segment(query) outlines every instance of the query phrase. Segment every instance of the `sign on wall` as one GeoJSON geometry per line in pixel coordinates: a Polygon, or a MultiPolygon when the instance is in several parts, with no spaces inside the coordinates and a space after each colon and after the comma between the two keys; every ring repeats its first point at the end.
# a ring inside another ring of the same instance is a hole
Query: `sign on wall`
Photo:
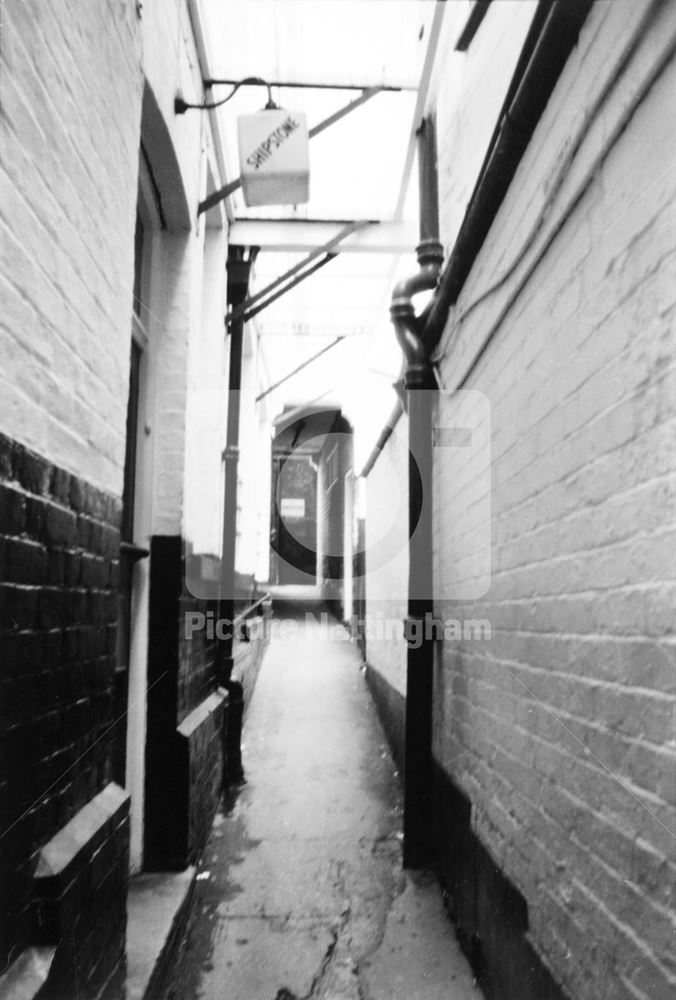
{"type": "Polygon", "coordinates": [[[282,498],[280,504],[280,513],[282,518],[299,519],[305,517],[305,498],[282,498]]]}
{"type": "Polygon", "coordinates": [[[274,204],[297,204],[309,201],[309,141],[306,117],[303,113],[284,109],[264,109],[254,114],[238,117],[238,133],[240,168],[243,194],[247,206],[274,204]]]}

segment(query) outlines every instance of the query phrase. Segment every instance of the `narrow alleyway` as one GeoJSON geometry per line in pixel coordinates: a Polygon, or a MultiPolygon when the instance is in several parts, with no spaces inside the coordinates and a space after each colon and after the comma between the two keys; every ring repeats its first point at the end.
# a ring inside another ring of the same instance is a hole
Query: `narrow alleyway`
{"type": "Polygon", "coordinates": [[[248,783],[225,813],[218,814],[199,870],[192,913],[166,1000],[299,1000],[310,997],[381,1000],[478,1000],[479,994],[444,911],[439,890],[431,877],[405,874],[401,867],[401,808],[398,778],[361,672],[356,649],[331,620],[308,619],[299,606],[275,618],[272,640],[261,670],[244,733],[244,756],[248,783]]]}

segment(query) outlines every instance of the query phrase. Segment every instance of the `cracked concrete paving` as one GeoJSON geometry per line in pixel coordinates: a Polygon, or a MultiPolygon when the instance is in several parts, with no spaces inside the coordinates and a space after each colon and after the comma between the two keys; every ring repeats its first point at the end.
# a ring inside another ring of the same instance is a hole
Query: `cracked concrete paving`
{"type": "Polygon", "coordinates": [[[296,625],[290,638],[274,637],[263,663],[244,731],[244,760],[248,783],[217,817],[199,869],[192,912],[165,1000],[426,1000],[479,1000],[481,996],[444,913],[438,888],[431,876],[406,874],[401,870],[401,798],[397,775],[361,671],[358,654],[347,638],[337,638],[334,624],[308,625],[296,608],[296,625]]]}

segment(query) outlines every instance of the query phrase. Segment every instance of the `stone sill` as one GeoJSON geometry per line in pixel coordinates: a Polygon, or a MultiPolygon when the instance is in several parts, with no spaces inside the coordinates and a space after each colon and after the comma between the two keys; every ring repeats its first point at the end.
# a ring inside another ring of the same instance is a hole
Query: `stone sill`
{"type": "Polygon", "coordinates": [[[190,902],[195,882],[196,868],[191,866],[182,872],[143,873],[130,879],[127,907],[127,1000],[154,1000],[159,997],[188,915],[190,902]]]}

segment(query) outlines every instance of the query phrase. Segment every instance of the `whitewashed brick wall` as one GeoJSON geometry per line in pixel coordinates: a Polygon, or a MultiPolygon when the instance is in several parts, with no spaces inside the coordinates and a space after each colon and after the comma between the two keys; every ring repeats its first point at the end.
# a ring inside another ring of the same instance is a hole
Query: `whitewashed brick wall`
{"type": "Polygon", "coordinates": [[[395,691],[406,695],[406,647],[399,632],[399,639],[392,623],[399,622],[402,627],[407,614],[408,576],[408,508],[407,504],[408,474],[408,420],[404,414],[400,419],[382,452],[366,479],[366,509],[365,528],[366,550],[366,617],[368,629],[366,644],[366,661],[395,691]],[[374,552],[383,539],[387,540],[387,560],[374,558],[374,552]]]}
{"type": "Polygon", "coordinates": [[[0,317],[0,419],[2,431],[100,487],[121,495],[128,379],[134,225],[142,86],[139,25],[134,2],[68,3],[64,0],[11,0],[2,5],[2,41],[0,58],[0,257],[2,310],[0,317]]]}
{"type": "Polygon", "coordinates": [[[194,225],[197,215],[197,204],[204,195],[204,178],[200,153],[210,147],[209,114],[194,110],[178,116],[174,114],[174,99],[180,91],[186,101],[197,103],[203,100],[200,65],[186,0],[144,0],[142,11],[143,37],[143,70],[151,86],[174,148],[180,177],[175,180],[176,186],[182,186],[188,206],[188,225],[194,225]]]}
{"type": "MultiPolygon", "coordinates": [[[[121,496],[129,372],[135,220],[142,101],[145,76],[174,150],[177,168],[168,186],[158,174],[168,231],[155,234],[148,362],[150,382],[141,419],[149,430],[148,453],[153,475],[152,518],[147,532],[170,533],[181,531],[186,467],[187,378],[190,332],[202,329],[203,228],[196,225],[198,201],[205,195],[205,157],[216,160],[209,118],[196,112],[176,118],[172,104],[179,89],[190,99],[199,99],[201,75],[186,0],[167,3],[109,0],[95,5],[11,0],[3,5],[0,142],[2,300],[0,390],[2,431],[98,486],[121,496]]],[[[144,136],[152,158],[153,136],[144,136]]],[[[222,354],[222,314],[218,322],[222,354]]]]}
{"type": "MultiPolygon", "coordinates": [[[[437,615],[490,619],[491,641],[446,644],[437,687],[442,722],[435,734],[435,755],[473,802],[473,824],[483,843],[528,901],[531,941],[574,1000],[667,999],[675,989],[673,943],[675,721],[674,716],[674,496],[676,258],[676,127],[673,111],[676,61],[656,71],[676,32],[676,8],[663,3],[558,182],[559,169],[649,5],[596,4],[568,63],[452,315],[441,348],[444,386],[480,389],[490,398],[493,422],[493,578],[486,597],[466,606],[438,602],[437,615]],[[517,269],[478,306],[468,311],[510,265],[536,227],[517,269]]],[[[436,578],[454,563],[452,496],[471,487],[448,455],[435,462],[436,578]]]]}
{"type": "MultiPolygon", "coordinates": [[[[203,286],[205,271],[205,219],[197,220],[198,203],[206,194],[208,160],[217,175],[209,116],[196,110],[177,117],[174,113],[174,99],[178,92],[194,103],[202,100],[201,73],[186,0],[150,0],[143,5],[143,68],[174,159],[171,168],[162,160],[164,154],[148,149],[166,216],[167,229],[156,236],[150,324],[152,333],[148,356],[153,384],[148,422],[153,436],[152,534],[184,534],[190,543],[201,545],[198,526],[203,492],[220,491],[221,469],[215,435],[200,436],[200,387],[211,389],[214,400],[221,396],[222,386],[204,385],[201,373],[208,366],[212,375],[223,376],[224,308],[214,307],[214,298],[224,303],[225,276],[224,265],[226,230],[221,228],[215,242],[210,240],[210,256],[216,258],[222,273],[209,269],[209,280],[222,285],[211,297],[203,286]],[[201,491],[200,480],[208,469],[209,489],[201,491]]],[[[213,501],[206,505],[213,514],[213,501]]]]}
{"type": "Polygon", "coordinates": [[[443,241],[447,256],[458,232],[513,72],[536,5],[532,0],[501,0],[499,6],[489,7],[476,36],[465,53],[454,52],[454,48],[462,23],[454,17],[457,4],[453,4],[445,16],[452,17],[448,40],[450,44],[437,75],[436,108],[439,123],[438,138],[438,179],[440,215],[443,221],[443,241]]]}
{"type": "Polygon", "coordinates": [[[226,389],[228,353],[224,324],[226,305],[226,247],[223,231],[218,228],[207,228],[204,237],[204,264],[202,276],[201,322],[195,324],[191,332],[187,395],[187,432],[186,436],[185,497],[183,532],[197,553],[220,554],[222,530],[223,465],[221,455],[224,445],[228,398],[226,389]]]}

